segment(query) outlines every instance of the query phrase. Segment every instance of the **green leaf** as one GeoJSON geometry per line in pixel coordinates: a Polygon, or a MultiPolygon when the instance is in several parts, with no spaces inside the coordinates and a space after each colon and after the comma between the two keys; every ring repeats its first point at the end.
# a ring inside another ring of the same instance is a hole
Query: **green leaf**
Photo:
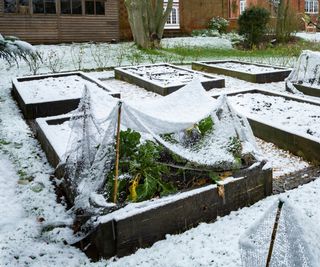
{"type": "Polygon", "coordinates": [[[213,129],[214,123],[211,117],[212,116],[208,116],[208,117],[202,120],[198,123],[198,127],[200,131],[202,136],[206,135],[205,134],[213,129]]]}

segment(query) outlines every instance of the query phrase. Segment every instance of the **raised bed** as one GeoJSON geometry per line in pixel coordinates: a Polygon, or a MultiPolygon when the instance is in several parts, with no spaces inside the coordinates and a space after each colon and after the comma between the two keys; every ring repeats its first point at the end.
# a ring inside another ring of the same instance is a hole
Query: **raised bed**
{"type": "Polygon", "coordinates": [[[96,93],[96,92],[101,91],[116,97],[120,97],[118,93],[113,93],[100,81],[90,77],[82,72],[71,72],[67,73],[63,73],[31,76],[17,78],[12,80],[12,93],[18,104],[23,114],[26,119],[34,119],[40,117],[44,117],[58,115],[67,113],[77,108],[85,85],[86,84],[92,92],[96,93]]]}
{"type": "Polygon", "coordinates": [[[63,116],[58,116],[46,118],[39,118],[35,120],[33,127],[37,137],[47,157],[49,163],[55,168],[61,163],[67,144],[66,142],[68,138],[65,138],[71,134],[68,130],[64,133],[60,131],[55,131],[54,128],[49,126],[61,125],[65,122],[69,121],[70,116],[66,115],[61,115],[63,116]]]}
{"type": "MultiPolygon", "coordinates": [[[[219,184],[219,190],[217,185],[210,185],[183,192],[170,196],[139,203],[132,203],[121,209],[97,218],[93,230],[80,242],[73,244],[83,249],[92,259],[107,258],[114,256],[123,256],[131,254],[138,249],[150,246],[155,242],[165,238],[166,234],[180,233],[202,222],[211,222],[219,216],[223,216],[234,210],[250,205],[272,194],[272,170],[265,167],[266,162],[258,162],[247,168],[224,172],[216,172],[223,177],[228,177],[219,184]]],[[[65,115],[48,118],[38,118],[35,122],[35,130],[50,163],[55,167],[59,164],[66,147],[67,138],[61,138],[69,134],[54,127],[67,123],[69,117],[65,115]]],[[[58,175],[62,174],[61,169],[58,175]]]]}
{"type": "Polygon", "coordinates": [[[250,82],[255,83],[267,83],[283,81],[287,78],[291,71],[290,69],[283,68],[260,64],[255,64],[246,62],[229,60],[227,61],[212,61],[196,62],[192,62],[192,69],[199,71],[203,71],[211,73],[220,74],[233,77],[250,82]]]}
{"type": "Polygon", "coordinates": [[[207,91],[213,88],[221,88],[225,87],[225,80],[223,79],[214,77],[214,76],[201,73],[191,70],[179,67],[169,64],[154,64],[152,65],[144,65],[127,67],[115,68],[115,75],[116,79],[119,79],[139,86],[145,89],[159,94],[164,96],[169,94],[179,89],[184,86],[197,76],[200,79],[203,86],[207,91]]]}
{"type": "Polygon", "coordinates": [[[320,97],[320,88],[314,87],[313,88],[310,84],[309,86],[305,84],[303,84],[293,83],[293,86],[298,90],[307,95],[318,97],[320,97]]]}
{"type": "MultiPolygon", "coordinates": [[[[291,130],[285,125],[280,125],[273,122],[267,122],[268,120],[264,119],[260,119],[255,116],[243,112],[235,107],[238,111],[248,118],[250,124],[255,136],[260,138],[268,142],[274,143],[276,145],[280,148],[287,150],[296,155],[301,157],[310,162],[316,165],[320,165],[320,138],[311,135],[306,133],[291,130]]],[[[319,113],[320,115],[320,102],[298,97],[266,90],[261,90],[256,89],[252,90],[246,90],[228,93],[227,96],[235,96],[241,94],[262,94],[270,96],[281,97],[289,101],[294,101],[298,103],[306,103],[319,108],[319,113]]],[[[217,97],[220,95],[218,94],[212,96],[217,97]]],[[[287,116],[289,114],[283,114],[287,116]]]]}
{"type": "Polygon", "coordinates": [[[264,168],[266,162],[261,162],[255,164],[249,168],[236,172],[230,177],[224,180],[219,186],[215,185],[210,185],[175,195],[140,203],[130,204],[126,207],[112,213],[96,218],[95,229],[84,239],[75,245],[84,250],[87,255],[94,259],[108,258],[116,255],[120,257],[133,253],[139,248],[149,247],[157,241],[164,239],[167,234],[177,234],[196,226],[202,222],[212,222],[219,216],[224,216],[235,210],[252,204],[272,194],[272,170],[268,168],[264,168]]]}

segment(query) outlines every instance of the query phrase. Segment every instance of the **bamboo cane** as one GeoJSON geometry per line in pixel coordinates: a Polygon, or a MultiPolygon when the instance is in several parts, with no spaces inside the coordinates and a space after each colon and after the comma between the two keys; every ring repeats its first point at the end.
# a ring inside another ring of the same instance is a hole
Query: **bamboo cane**
{"type": "Polygon", "coordinates": [[[279,200],[278,208],[277,211],[274,225],[271,238],[267,260],[266,267],[269,267],[270,265],[271,260],[273,251],[273,249],[275,241],[280,218],[282,207],[284,203],[283,201],[279,200]]]}
{"type": "Polygon", "coordinates": [[[117,201],[118,184],[119,168],[119,162],[120,144],[120,132],[121,114],[121,110],[122,102],[119,102],[118,115],[117,125],[116,142],[116,153],[115,170],[114,187],[113,198],[113,202],[116,203],[117,201]]]}

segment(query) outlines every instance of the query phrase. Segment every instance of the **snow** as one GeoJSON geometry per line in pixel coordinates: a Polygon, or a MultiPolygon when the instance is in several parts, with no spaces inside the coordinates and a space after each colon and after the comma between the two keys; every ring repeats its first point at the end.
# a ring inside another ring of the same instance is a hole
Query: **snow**
{"type": "MultiPolygon", "coordinates": [[[[55,235],[51,241],[45,232],[41,238],[42,224],[40,218],[30,214],[29,215],[22,203],[27,200],[26,193],[21,193],[27,185],[18,185],[19,178],[10,161],[6,156],[0,154],[0,224],[0,266],[11,266],[15,267],[26,266],[42,267],[43,266],[60,266],[64,265],[71,266],[78,266],[82,264],[88,264],[89,261],[85,255],[76,249],[72,247],[64,245],[62,236],[66,237],[71,234],[71,229],[67,231],[58,227],[55,230],[55,235]]],[[[36,193],[29,189],[28,192],[39,201],[45,201],[45,194],[40,192],[36,193]],[[37,193],[41,196],[36,197],[37,193]]],[[[46,217],[42,217],[46,222],[50,223],[50,218],[46,217]]],[[[69,224],[71,223],[62,218],[61,222],[69,224]]],[[[53,193],[49,194],[53,197],[53,193]]]]}
{"type": "Polygon", "coordinates": [[[268,73],[271,72],[282,71],[283,69],[276,68],[269,66],[262,66],[251,64],[246,64],[234,62],[227,62],[223,63],[208,63],[208,65],[221,68],[233,70],[241,72],[244,72],[252,74],[268,73]]]}
{"type": "Polygon", "coordinates": [[[320,90],[320,80],[319,75],[320,77],[319,67],[320,53],[318,52],[307,50],[303,50],[293,70],[286,80],[286,84],[288,87],[288,89],[294,93],[300,93],[295,88],[293,84],[296,83],[300,85],[314,88],[320,90]]]}
{"type": "Polygon", "coordinates": [[[273,144],[264,141],[260,139],[256,138],[256,141],[261,152],[263,156],[273,168],[273,178],[275,179],[280,177],[286,174],[292,173],[310,166],[309,163],[298,157],[282,149],[280,149],[273,144]]]}
{"type": "MultiPolygon", "coordinates": [[[[112,259],[108,262],[113,266],[156,266],[160,266],[164,267],[168,266],[219,266],[228,267],[241,266],[240,257],[240,253],[238,245],[239,237],[255,222],[260,219],[266,211],[278,198],[278,196],[271,196],[264,200],[260,201],[249,208],[244,208],[238,211],[231,212],[230,215],[218,219],[215,223],[209,224],[202,223],[199,226],[179,235],[167,235],[165,240],[158,242],[148,249],[141,249],[133,255],[119,259],[114,263],[112,259]]],[[[315,245],[313,251],[319,263],[320,261],[319,244],[315,243],[316,239],[318,235],[312,237],[311,232],[319,233],[319,228],[317,225],[320,218],[320,211],[316,208],[320,199],[319,193],[320,187],[320,179],[314,182],[287,193],[282,194],[281,197],[285,198],[289,197],[295,208],[299,210],[299,218],[305,221],[303,226],[306,231],[310,231],[309,235],[305,239],[315,245]]]]}
{"type": "Polygon", "coordinates": [[[194,47],[207,47],[221,49],[232,49],[232,44],[230,40],[218,37],[194,37],[190,39],[191,38],[181,37],[178,37],[174,38],[163,38],[162,43],[163,47],[172,48],[177,47],[175,46],[194,47]]]}
{"type": "Polygon", "coordinates": [[[158,85],[164,87],[177,86],[184,85],[190,82],[195,79],[199,79],[202,83],[208,81],[215,79],[215,77],[202,73],[191,70],[176,67],[172,65],[166,64],[161,64],[157,65],[145,65],[132,67],[128,67],[120,68],[120,70],[134,76],[147,81],[158,85]]]}
{"type": "Polygon", "coordinates": [[[259,120],[289,131],[318,140],[320,140],[320,119],[319,115],[320,111],[320,107],[318,106],[307,103],[303,103],[291,100],[287,100],[283,97],[274,96],[270,96],[258,93],[249,93],[245,94],[240,94],[230,97],[230,101],[235,105],[235,109],[242,114],[251,118],[257,119],[259,120]]]}
{"type": "MultiPolygon", "coordinates": [[[[185,199],[191,196],[204,192],[209,191],[217,187],[217,185],[209,185],[204,187],[203,187],[185,192],[165,197],[162,197],[158,199],[154,199],[138,203],[131,203],[125,206],[124,208],[103,216],[100,216],[95,223],[96,225],[105,223],[111,221],[109,220],[114,220],[119,221],[124,219],[144,212],[150,210],[169,204],[182,199],[185,199]]],[[[230,182],[233,178],[225,179],[230,182]]]]}
{"type": "MultiPolygon", "coordinates": [[[[70,213],[66,211],[65,206],[56,202],[54,190],[49,178],[53,170],[49,165],[44,154],[29,128],[23,119],[17,106],[10,96],[11,78],[29,74],[26,64],[21,63],[19,69],[0,62],[0,148],[1,152],[0,157],[0,266],[11,266],[15,267],[26,266],[90,266],[94,267],[107,266],[164,266],[218,266],[229,267],[240,266],[240,253],[238,245],[239,239],[248,227],[258,220],[271,205],[277,200],[278,196],[273,196],[260,201],[251,207],[242,209],[222,218],[211,224],[201,224],[197,227],[178,235],[167,235],[165,240],[155,243],[151,248],[141,249],[133,255],[119,259],[115,258],[106,261],[92,262],[79,250],[64,244],[64,241],[73,241],[72,230],[68,227],[56,225],[70,225],[73,219],[70,213]],[[46,226],[47,230],[42,233],[41,229],[46,226]],[[55,226],[50,231],[50,224],[55,226]],[[37,222],[46,219],[43,223],[37,222]]],[[[319,205],[320,199],[320,179],[281,195],[284,198],[289,197],[294,205],[299,211],[299,215],[304,221],[307,241],[313,245],[315,257],[320,261],[319,244],[318,240],[320,213],[319,205]]],[[[238,80],[234,78],[226,77],[226,91],[254,88],[269,89],[279,92],[284,90],[284,82],[260,85],[238,80]]],[[[126,86],[124,82],[117,81],[110,79],[102,82],[114,85],[114,90],[120,89],[124,98],[131,99],[158,97],[131,85],[126,86]],[[135,95],[138,91],[140,96],[135,95]]],[[[63,70],[71,70],[75,69],[70,53],[70,45],[50,46],[36,46],[42,53],[52,50],[59,51],[63,58],[63,70]]],[[[121,49],[132,51],[129,43],[119,45],[103,45],[109,52],[109,65],[114,65],[121,49]]],[[[85,50],[83,68],[92,68],[96,66],[91,57],[89,44],[84,44],[85,50]]],[[[106,71],[95,76],[108,79],[113,76],[106,71]]],[[[221,91],[223,89],[213,89],[208,94],[221,91]]],[[[43,73],[48,72],[48,67],[39,70],[43,73]]],[[[122,64],[131,62],[126,58],[122,64]]]]}
{"type": "Polygon", "coordinates": [[[317,42],[319,42],[320,40],[320,32],[315,33],[299,32],[295,34],[297,35],[296,36],[308,41],[317,42]]]}
{"type": "Polygon", "coordinates": [[[18,90],[22,98],[26,104],[56,101],[70,99],[80,99],[82,95],[85,84],[89,87],[93,94],[103,94],[103,89],[95,83],[87,80],[83,78],[79,75],[71,75],[66,76],[54,77],[50,77],[41,79],[37,79],[25,81],[19,81],[18,90]]]}

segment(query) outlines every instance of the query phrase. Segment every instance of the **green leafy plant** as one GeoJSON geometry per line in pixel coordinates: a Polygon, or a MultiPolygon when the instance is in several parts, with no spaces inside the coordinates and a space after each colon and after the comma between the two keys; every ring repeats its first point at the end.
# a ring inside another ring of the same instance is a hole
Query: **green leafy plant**
{"type": "Polygon", "coordinates": [[[214,123],[211,116],[209,116],[205,118],[199,122],[197,126],[198,126],[199,130],[200,131],[202,136],[206,135],[205,134],[213,129],[214,123]]]}
{"type": "Polygon", "coordinates": [[[237,137],[231,137],[229,141],[228,147],[228,151],[233,154],[234,157],[237,158],[241,158],[242,154],[242,145],[240,139],[237,137]]]}
{"type": "MultiPolygon", "coordinates": [[[[141,201],[149,199],[158,196],[166,195],[176,191],[176,188],[170,183],[165,182],[162,177],[168,173],[168,168],[163,164],[159,163],[160,156],[163,148],[155,142],[148,140],[142,143],[141,142],[141,134],[130,129],[125,131],[121,131],[120,136],[120,175],[118,191],[119,195],[122,200],[141,201]]],[[[109,178],[109,187],[112,188],[112,173],[109,178]]]]}
{"type": "Polygon", "coordinates": [[[240,16],[238,20],[239,30],[239,34],[244,35],[247,41],[247,45],[250,49],[254,46],[258,46],[262,42],[267,30],[267,25],[269,21],[270,17],[269,11],[264,8],[253,6],[244,11],[240,16]]]}

